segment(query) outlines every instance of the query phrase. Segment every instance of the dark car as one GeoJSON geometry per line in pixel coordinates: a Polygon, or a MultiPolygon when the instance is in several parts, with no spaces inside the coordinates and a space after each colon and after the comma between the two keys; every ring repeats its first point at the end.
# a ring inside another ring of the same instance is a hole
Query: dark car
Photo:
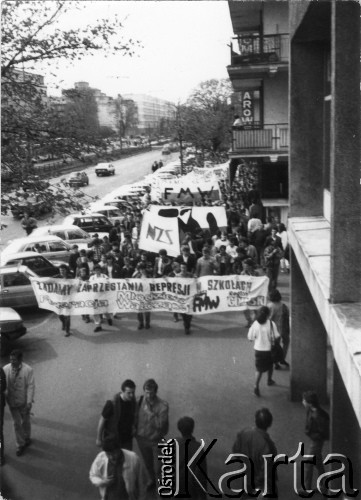
{"type": "Polygon", "coordinates": [[[73,187],[77,187],[88,186],[89,184],[89,180],[88,175],[84,172],[73,172],[69,177],[67,183],[68,181],[69,186],[73,187]]]}
{"type": "Polygon", "coordinates": [[[27,330],[23,323],[21,316],[13,309],[9,307],[0,307],[0,321],[1,343],[1,351],[3,355],[8,353],[12,341],[16,340],[26,334],[27,330]]]}
{"type": "Polygon", "coordinates": [[[63,222],[64,226],[74,225],[79,227],[85,231],[89,233],[109,233],[113,226],[113,225],[109,219],[101,214],[95,213],[91,214],[73,214],[66,217],[63,222]]]}

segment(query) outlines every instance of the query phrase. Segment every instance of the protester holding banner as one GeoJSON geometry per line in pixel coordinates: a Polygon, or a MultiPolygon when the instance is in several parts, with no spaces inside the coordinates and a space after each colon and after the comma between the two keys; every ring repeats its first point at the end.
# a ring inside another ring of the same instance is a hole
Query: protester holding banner
{"type": "MultiPolygon", "coordinates": [[[[151,313],[148,311],[144,312],[140,312],[137,314],[138,322],[138,330],[145,328],[145,329],[149,329],[150,327],[150,323],[151,313]]],[[[142,279],[146,279],[151,277],[147,272],[146,268],[144,264],[140,262],[137,265],[136,271],[134,273],[132,277],[142,279]]]]}
{"type": "Polygon", "coordinates": [[[195,255],[190,253],[190,247],[187,245],[182,245],[181,250],[181,254],[175,260],[181,264],[186,264],[187,272],[189,273],[193,276],[195,272],[197,261],[195,255]]]}
{"type": "MultiPolygon", "coordinates": [[[[186,314],[182,314],[183,324],[184,324],[185,334],[188,335],[190,334],[190,330],[192,319],[192,315],[186,314]]],[[[179,277],[184,278],[190,278],[194,275],[192,273],[188,272],[187,268],[187,264],[183,262],[183,263],[180,264],[180,271],[178,275],[179,277]]]]}
{"type": "MultiPolygon", "coordinates": [[[[242,265],[243,269],[240,274],[243,276],[258,276],[258,274],[256,270],[255,269],[255,263],[252,259],[248,258],[242,261],[242,265]]],[[[254,314],[248,309],[244,310],[244,315],[247,322],[247,326],[249,329],[253,322],[254,318],[254,314]]]]}
{"type": "Polygon", "coordinates": [[[154,267],[154,277],[158,278],[163,277],[169,275],[172,271],[172,262],[170,258],[169,258],[167,254],[167,250],[163,249],[161,249],[157,258],[156,256],[154,267]]]}
{"type": "MultiPolygon", "coordinates": [[[[59,318],[62,324],[62,330],[65,331],[64,337],[69,337],[70,335],[70,330],[71,320],[70,315],[65,315],[59,314],[59,318]]],[[[62,263],[59,267],[59,274],[54,276],[54,278],[58,279],[65,280],[71,279],[71,276],[70,271],[67,265],[62,263]]]]}
{"type": "MultiPolygon", "coordinates": [[[[89,279],[90,282],[97,281],[103,281],[108,279],[108,275],[101,273],[101,267],[98,263],[94,267],[94,273],[89,279]]],[[[101,323],[101,315],[99,314],[94,314],[94,321],[95,327],[94,332],[97,332],[102,330],[101,323]]],[[[105,313],[105,315],[109,325],[112,325],[112,314],[110,313],[105,313]]]]}

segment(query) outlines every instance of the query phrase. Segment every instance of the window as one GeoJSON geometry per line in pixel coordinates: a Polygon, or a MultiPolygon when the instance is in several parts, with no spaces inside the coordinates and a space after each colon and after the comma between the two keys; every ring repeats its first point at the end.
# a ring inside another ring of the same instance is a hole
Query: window
{"type": "Polygon", "coordinates": [[[3,274],[4,282],[4,287],[13,287],[20,286],[31,285],[30,281],[27,276],[22,273],[18,272],[14,273],[3,274]]]}
{"type": "Polygon", "coordinates": [[[62,239],[66,239],[65,232],[63,231],[56,231],[52,234],[62,239]]]}
{"type": "Polygon", "coordinates": [[[52,252],[67,251],[67,248],[63,242],[49,242],[49,251],[52,252]]]}
{"type": "Polygon", "coordinates": [[[74,240],[79,239],[83,238],[83,237],[82,233],[75,230],[69,230],[67,236],[68,237],[63,239],[74,240]]]}

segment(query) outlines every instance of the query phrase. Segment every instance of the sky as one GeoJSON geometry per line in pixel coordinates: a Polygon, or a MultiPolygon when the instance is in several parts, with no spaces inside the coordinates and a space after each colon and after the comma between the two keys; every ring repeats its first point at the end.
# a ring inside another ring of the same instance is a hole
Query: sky
{"type": "Polygon", "coordinates": [[[139,40],[143,47],[136,50],[136,55],[132,57],[121,55],[106,57],[99,54],[73,63],[61,62],[56,70],[56,78],[44,73],[49,95],[60,95],[60,88],[72,88],[77,81],[88,81],[91,87],[99,89],[107,95],[115,97],[119,94],[140,93],[154,96],[177,103],[185,101],[191,92],[200,82],[214,78],[219,79],[228,77],[226,67],[230,60],[230,50],[228,45],[233,34],[227,1],[222,0],[204,1],[129,1],[125,0],[103,1],[82,1],[85,5],[81,14],[66,15],[59,23],[64,29],[90,23],[99,18],[112,18],[117,12],[124,25],[123,37],[139,40]]]}

